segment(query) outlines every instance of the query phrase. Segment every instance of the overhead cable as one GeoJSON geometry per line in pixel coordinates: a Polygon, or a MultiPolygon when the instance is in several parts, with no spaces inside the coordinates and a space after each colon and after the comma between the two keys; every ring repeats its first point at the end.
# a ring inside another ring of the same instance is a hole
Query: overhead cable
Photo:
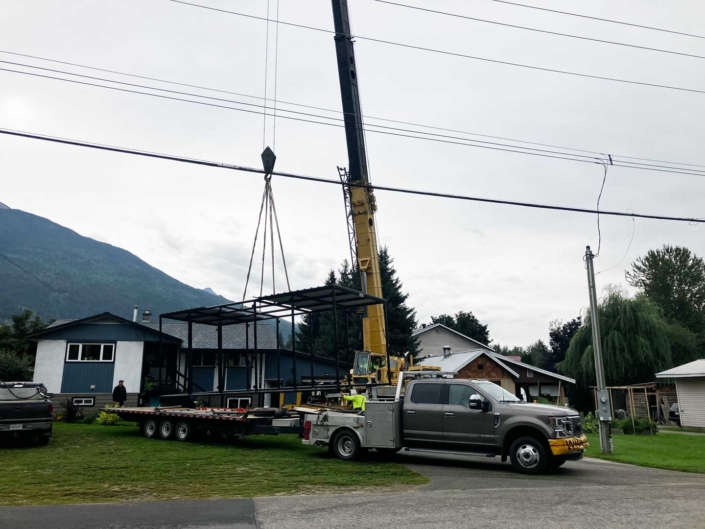
{"type": "Polygon", "coordinates": [[[409,9],[456,18],[501,26],[552,35],[588,41],[631,48],[647,51],[651,51],[700,59],[705,59],[705,56],[663,49],[601,39],[546,30],[485,19],[449,12],[416,6],[385,0],[375,0],[376,2],[409,9]]]}
{"type": "MultiPolygon", "coordinates": [[[[366,115],[365,118],[370,126],[377,126],[368,122],[374,120],[454,133],[525,144],[591,154],[599,156],[600,152],[586,149],[570,147],[506,137],[479,133],[444,127],[374,116],[366,115]]],[[[261,100],[266,100],[263,97],[204,86],[185,83],[129,73],[43,57],[4,50],[0,50],[1,53],[34,59],[125,76],[192,88],[261,100]]],[[[613,154],[614,158],[649,161],[665,164],[705,168],[705,165],[629,156],[625,155],[613,154]]],[[[276,102],[287,105],[341,114],[345,114],[344,111],[317,106],[298,103],[277,99],[275,94],[276,102]]],[[[63,71],[62,70],[47,70],[73,75],[81,75],[63,71]]],[[[9,64],[21,64],[8,61],[0,61],[9,64]]],[[[27,67],[38,68],[34,66],[22,65],[27,67]]],[[[121,83],[118,81],[109,80],[114,83],[121,83]]],[[[150,89],[159,90],[158,88],[150,87],[150,89]]],[[[200,95],[196,97],[206,97],[200,95]]],[[[241,104],[246,105],[243,101],[241,104]]]]}
{"type": "Polygon", "coordinates": [[[536,6],[518,3],[506,0],[491,0],[495,3],[500,3],[520,7],[554,13],[570,16],[627,26],[650,30],[667,33],[690,37],[701,39],[705,39],[705,36],[650,26],[632,23],[597,17],[581,14],[568,12],[536,6]]]}
{"type": "MultiPolygon", "coordinates": [[[[399,47],[460,58],[480,61],[532,70],[607,81],[685,92],[705,94],[705,90],[631,80],[609,77],[531,65],[476,56],[456,52],[397,42],[353,34],[352,38],[399,47]]],[[[252,19],[268,21],[267,18],[192,3],[181,0],[169,0],[172,2],[195,7],[252,19]]],[[[296,23],[286,22],[279,20],[279,24],[330,34],[336,34],[335,31],[296,23]]]]}
{"type": "MultiPolygon", "coordinates": [[[[305,175],[274,171],[272,175],[291,179],[329,184],[338,186],[345,185],[379,191],[386,191],[405,194],[504,205],[519,207],[589,214],[597,214],[597,210],[581,208],[476,197],[457,194],[418,190],[380,185],[374,185],[350,182],[344,184],[339,180],[335,180],[305,175]]],[[[204,166],[260,174],[267,174],[263,169],[205,160],[99,144],[26,132],[0,128],[0,134],[11,136],[95,149],[99,150],[204,166]]],[[[705,219],[690,217],[683,217],[600,210],[599,214],[623,217],[682,222],[693,224],[705,223],[705,219]]]]}
{"type": "MultiPolygon", "coordinates": [[[[371,124],[362,129],[372,133],[462,146],[481,148],[503,152],[508,152],[561,160],[588,163],[601,163],[600,158],[586,155],[491,142],[408,129],[371,124]]],[[[0,68],[1,71],[111,90],[181,102],[259,115],[273,116],[264,112],[193,100],[92,83],[76,80],[4,68],[0,68]]],[[[176,94],[190,96],[253,107],[262,108],[262,105],[154,87],[140,85],[40,67],[20,64],[1,60],[0,63],[7,63],[96,80],[176,94]]],[[[705,171],[627,161],[614,163],[615,166],[620,167],[695,176],[705,176],[705,171]]],[[[280,118],[313,124],[343,128],[344,124],[324,122],[283,115],[280,118]]],[[[296,111],[281,109],[281,111],[339,122],[343,119],[296,111]]]]}

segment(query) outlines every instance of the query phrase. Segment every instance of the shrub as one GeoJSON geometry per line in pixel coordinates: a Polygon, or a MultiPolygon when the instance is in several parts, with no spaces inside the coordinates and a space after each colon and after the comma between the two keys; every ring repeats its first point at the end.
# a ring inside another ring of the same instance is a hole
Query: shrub
{"type": "Polygon", "coordinates": [[[100,411],[96,410],[88,410],[83,412],[83,424],[93,424],[97,419],[100,413],[100,411]]]}
{"type": "MultiPolygon", "coordinates": [[[[110,413],[106,411],[100,411],[95,421],[98,424],[112,426],[117,424],[120,422],[120,418],[115,414],[110,413]]],[[[113,405],[106,405],[105,407],[106,409],[113,408],[118,408],[121,406],[117,403],[113,405]]]]}
{"type": "Polygon", "coordinates": [[[590,413],[583,417],[582,423],[583,431],[586,433],[599,433],[599,421],[591,411],[590,413]]]}
{"type": "Polygon", "coordinates": [[[612,423],[613,428],[621,429],[625,434],[629,434],[658,433],[658,428],[656,423],[647,419],[635,419],[633,424],[631,418],[627,418],[625,419],[615,419],[612,423]]]}
{"type": "Polygon", "coordinates": [[[26,381],[32,379],[33,359],[29,356],[20,354],[10,351],[4,350],[0,350],[0,380],[9,381],[26,381]]]}

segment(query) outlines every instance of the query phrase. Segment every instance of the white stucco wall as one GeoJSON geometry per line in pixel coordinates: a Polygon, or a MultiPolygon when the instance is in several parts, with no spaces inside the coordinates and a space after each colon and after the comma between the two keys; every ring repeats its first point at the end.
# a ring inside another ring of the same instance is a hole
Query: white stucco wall
{"type": "Polygon", "coordinates": [[[33,381],[42,383],[46,386],[48,391],[54,393],[60,393],[62,383],[64,363],[64,357],[66,353],[66,340],[40,340],[38,344],[34,370],[34,374],[33,381]]]}
{"type": "Polygon", "coordinates": [[[141,385],[141,377],[143,357],[144,342],[130,341],[121,341],[116,344],[113,387],[117,385],[119,380],[123,380],[128,393],[139,393],[141,385]]]}

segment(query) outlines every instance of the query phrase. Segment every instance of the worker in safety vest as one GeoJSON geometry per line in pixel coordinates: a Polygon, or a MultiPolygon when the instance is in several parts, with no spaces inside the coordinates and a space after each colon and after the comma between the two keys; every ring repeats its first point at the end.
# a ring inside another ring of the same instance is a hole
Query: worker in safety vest
{"type": "Polygon", "coordinates": [[[358,410],[365,411],[365,405],[367,398],[363,395],[356,394],[358,395],[352,395],[350,396],[344,395],[343,398],[345,401],[352,402],[353,410],[358,410]]]}

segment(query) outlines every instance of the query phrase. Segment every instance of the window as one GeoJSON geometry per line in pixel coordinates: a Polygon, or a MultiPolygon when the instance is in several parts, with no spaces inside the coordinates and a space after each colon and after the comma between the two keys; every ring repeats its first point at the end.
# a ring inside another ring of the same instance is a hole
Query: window
{"type": "Polygon", "coordinates": [[[533,378],[534,374],[533,371],[527,369],[527,378],[533,378]]]}
{"type": "Polygon", "coordinates": [[[90,407],[94,406],[96,400],[92,397],[75,397],[72,399],[72,403],[74,406],[85,407],[90,407]]]}
{"type": "Polygon", "coordinates": [[[194,351],[192,357],[192,365],[195,367],[214,367],[215,365],[216,351],[194,351]]]}
{"type": "Polygon", "coordinates": [[[441,384],[434,384],[423,383],[414,385],[411,401],[416,404],[441,404],[441,392],[443,385],[441,384]]]}
{"type": "Polygon", "coordinates": [[[246,409],[250,407],[251,403],[251,398],[228,398],[227,400],[226,407],[230,409],[246,409]]]}
{"type": "Polygon", "coordinates": [[[449,385],[448,405],[459,405],[468,408],[469,406],[469,401],[479,397],[480,400],[485,400],[479,392],[469,385],[453,384],[449,385]]]}
{"type": "Polygon", "coordinates": [[[78,344],[73,343],[68,345],[66,361],[71,362],[114,362],[115,344],[86,343],[78,344]]]}
{"type": "Polygon", "coordinates": [[[477,367],[478,370],[484,370],[484,365],[482,364],[478,364],[477,367]]]}

